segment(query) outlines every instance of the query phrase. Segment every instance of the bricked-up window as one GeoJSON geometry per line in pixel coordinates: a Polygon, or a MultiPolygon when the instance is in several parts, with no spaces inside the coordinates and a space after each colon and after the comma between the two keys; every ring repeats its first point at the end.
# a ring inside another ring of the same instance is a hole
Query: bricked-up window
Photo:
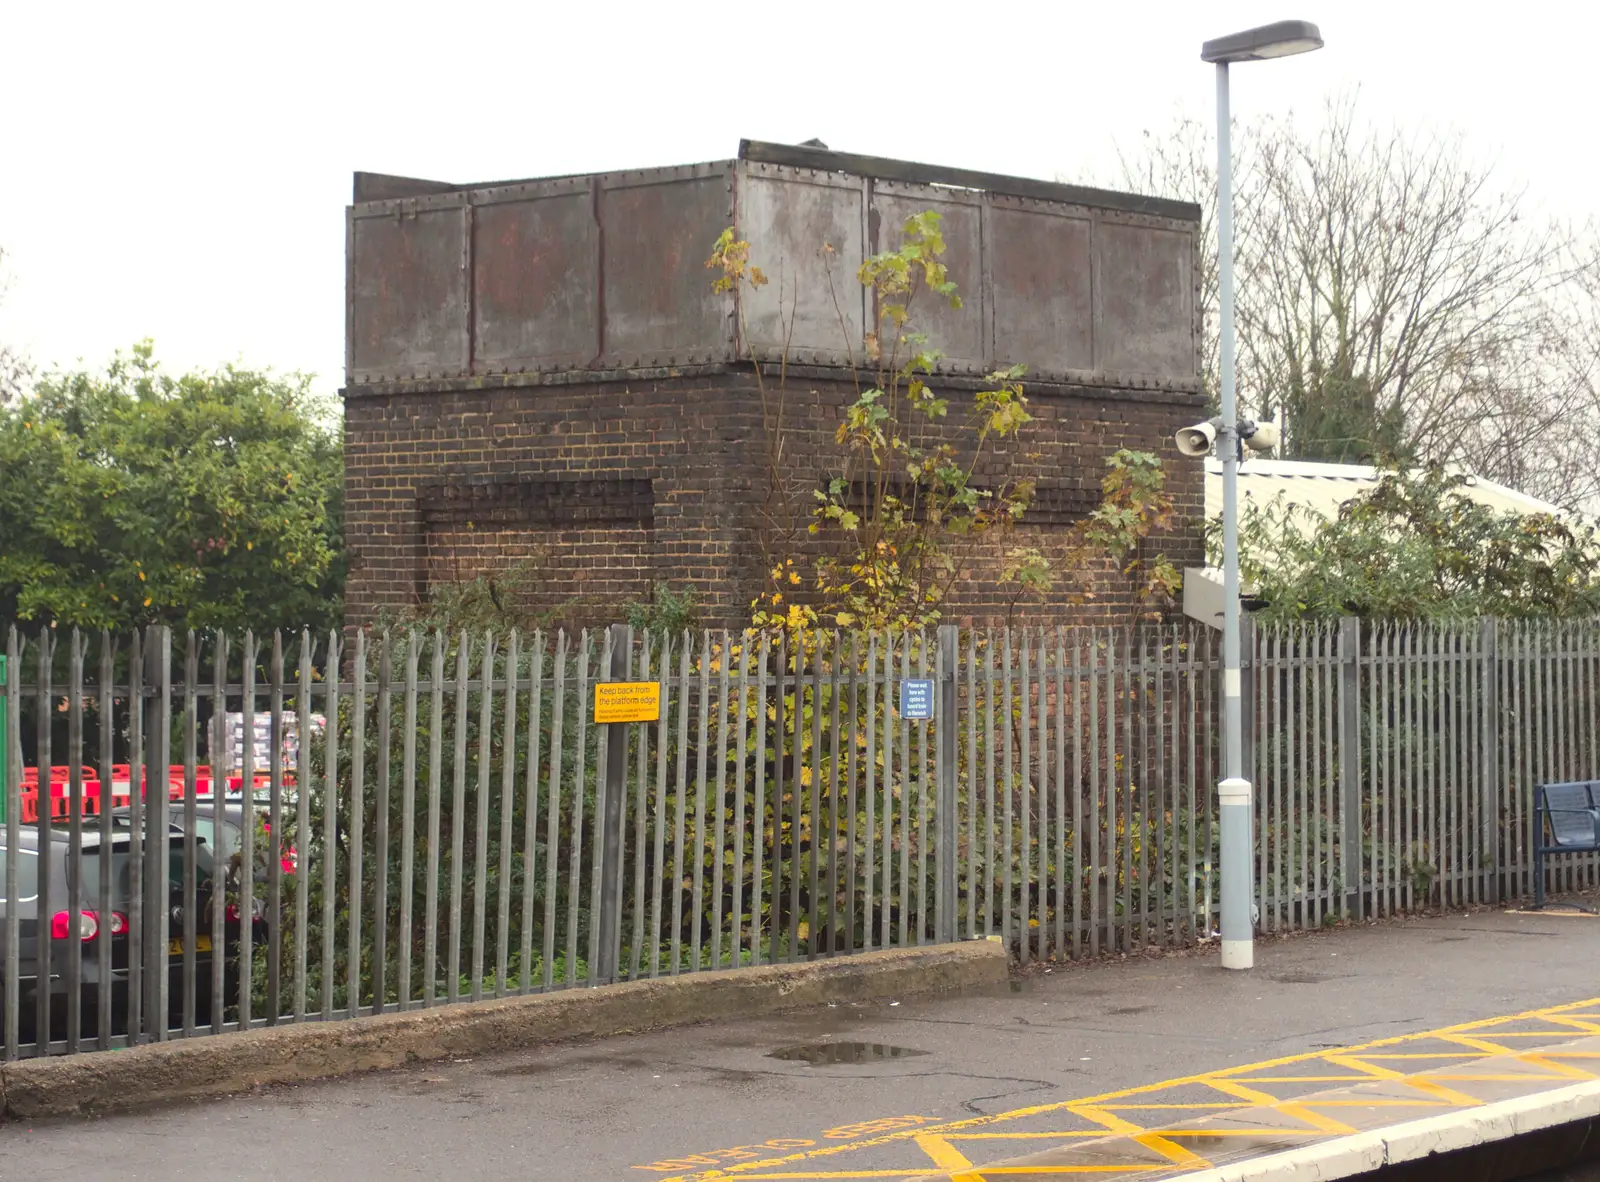
{"type": "MultiPolygon", "coordinates": [[[[1045,527],[1070,526],[1088,517],[1099,504],[1100,493],[1097,487],[1054,481],[1040,481],[1021,524],[1045,527]]],[[[866,512],[866,485],[862,482],[855,482],[850,489],[847,504],[856,513],[866,512]]],[[[886,494],[904,499],[912,495],[912,486],[901,483],[892,483],[885,487],[886,494]]],[[[922,512],[918,506],[917,517],[922,512]]]]}
{"type": "Polygon", "coordinates": [[[547,529],[619,526],[654,528],[654,493],[651,479],[551,479],[511,478],[507,479],[440,481],[418,488],[417,505],[426,527],[472,524],[476,528],[514,527],[547,529]]]}
{"type": "Polygon", "coordinates": [[[1070,526],[1087,518],[1100,503],[1101,496],[1099,488],[1071,484],[1040,481],[1031,503],[1023,519],[1023,524],[1045,526],[1070,526]]]}

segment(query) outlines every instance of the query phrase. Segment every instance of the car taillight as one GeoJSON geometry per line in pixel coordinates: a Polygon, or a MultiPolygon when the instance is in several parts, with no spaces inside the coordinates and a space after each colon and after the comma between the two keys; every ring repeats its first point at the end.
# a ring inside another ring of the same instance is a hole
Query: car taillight
{"type": "MultiPolygon", "coordinates": [[[[97,913],[89,909],[78,912],[77,936],[84,941],[92,940],[98,933],[99,925],[97,913]]],[[[54,939],[68,939],[70,934],[71,914],[67,911],[54,913],[51,923],[51,934],[54,939]]]]}
{"type": "MultiPolygon", "coordinates": [[[[254,919],[259,920],[264,918],[266,914],[266,905],[263,900],[256,898],[252,900],[252,914],[254,919]]],[[[237,903],[229,903],[226,908],[225,914],[228,921],[238,923],[241,919],[241,912],[237,903]]]]}
{"type": "Polygon", "coordinates": [[[125,914],[118,912],[112,912],[110,916],[110,931],[112,935],[122,935],[127,933],[129,929],[129,921],[125,914]]]}

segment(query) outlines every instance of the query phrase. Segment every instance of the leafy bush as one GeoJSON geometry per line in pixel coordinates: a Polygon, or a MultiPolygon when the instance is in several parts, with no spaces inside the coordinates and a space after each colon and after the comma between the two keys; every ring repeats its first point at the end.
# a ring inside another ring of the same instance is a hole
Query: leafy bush
{"type": "Polygon", "coordinates": [[[9,618],[96,629],[161,624],[205,630],[329,628],[342,618],[342,448],[327,408],[309,393],[309,379],[232,367],[174,377],[161,371],[146,341],[99,372],[50,373],[30,392],[0,406],[0,613],[9,618]]]}
{"type": "MultiPolygon", "coordinates": [[[[1345,503],[1335,518],[1327,519],[1280,499],[1264,507],[1248,506],[1240,518],[1241,573],[1260,586],[1264,620],[1353,616],[1386,619],[1572,617],[1600,614],[1600,545],[1593,525],[1569,516],[1495,511],[1463,492],[1470,478],[1435,467],[1418,471],[1385,470],[1376,486],[1345,503]]],[[[1214,527],[1210,541],[1215,552],[1218,536],[1214,527]]]]}

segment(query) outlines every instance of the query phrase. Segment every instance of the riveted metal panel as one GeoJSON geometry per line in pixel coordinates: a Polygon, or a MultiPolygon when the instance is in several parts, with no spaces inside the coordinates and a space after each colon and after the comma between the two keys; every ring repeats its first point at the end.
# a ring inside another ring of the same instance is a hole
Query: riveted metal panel
{"type": "Polygon", "coordinates": [[[1194,373],[1195,357],[1194,320],[1193,233],[1149,222],[1101,218],[1095,227],[1098,318],[1095,363],[1099,371],[1163,378],[1189,377],[1194,373]]]}
{"type": "Polygon", "coordinates": [[[995,199],[988,210],[988,240],[991,246],[996,366],[1025,363],[1034,377],[1057,377],[1090,371],[1095,368],[1092,269],[1092,222],[1086,210],[1018,199],[995,199]]]}
{"type": "Polygon", "coordinates": [[[351,225],[349,377],[354,382],[459,376],[466,372],[467,299],[464,278],[466,210],[462,199],[458,195],[442,202],[400,201],[355,207],[351,225]]]}
{"type": "Polygon", "coordinates": [[[914,329],[928,336],[929,346],[942,354],[938,371],[972,374],[987,373],[986,328],[990,296],[984,282],[983,194],[916,185],[872,182],[872,209],[877,241],[869,243],[869,254],[899,249],[904,239],[903,227],[909,218],[929,211],[938,213],[946,250],[941,259],[947,270],[947,278],[955,284],[962,306],[952,309],[947,298],[925,291],[915,295],[910,311],[914,329]]]}
{"type": "Polygon", "coordinates": [[[598,278],[600,242],[591,187],[583,183],[558,186],[530,186],[518,196],[494,194],[490,199],[475,199],[473,253],[474,329],[473,371],[481,375],[579,368],[589,364],[601,352],[598,278]]]}
{"type": "Polygon", "coordinates": [[[449,382],[467,375],[499,380],[562,372],[599,373],[716,364],[738,357],[831,367],[861,360],[864,333],[877,319],[856,274],[864,256],[898,246],[905,218],[928,209],[940,212],[946,245],[944,260],[964,304],[953,310],[924,294],[913,309],[913,323],[942,354],[941,372],[972,375],[1020,361],[1035,379],[1122,387],[1195,389],[1198,366],[1196,223],[1189,207],[973,173],[991,188],[929,182],[939,171],[878,161],[860,175],[841,165],[857,159],[824,153],[831,168],[756,159],[455,188],[358,202],[350,209],[347,248],[347,380],[351,386],[449,382]],[[740,318],[733,298],[715,293],[705,262],[720,231],[734,224],[771,282],[740,295],[747,340],[734,342],[740,318]]]}
{"type": "Polygon", "coordinates": [[[745,355],[774,360],[786,351],[790,361],[802,364],[843,364],[862,354],[863,294],[857,275],[862,260],[863,186],[859,178],[772,165],[746,165],[740,172],[739,229],[750,245],[750,261],[764,271],[768,285],[741,293],[747,338],[743,343],[745,355]]]}
{"type": "Polygon", "coordinates": [[[690,364],[727,358],[731,348],[726,298],[712,291],[714,277],[705,265],[720,232],[733,224],[731,167],[702,166],[678,170],[654,170],[647,174],[610,174],[599,178],[598,218],[603,242],[601,269],[605,366],[629,367],[690,364]]]}

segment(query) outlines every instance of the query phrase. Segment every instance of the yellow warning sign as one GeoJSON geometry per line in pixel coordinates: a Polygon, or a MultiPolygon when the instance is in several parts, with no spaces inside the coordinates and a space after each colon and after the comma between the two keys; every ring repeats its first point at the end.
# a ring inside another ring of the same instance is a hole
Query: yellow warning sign
{"type": "Polygon", "coordinates": [[[595,690],[594,722],[598,724],[657,721],[660,717],[660,684],[655,682],[615,682],[596,684],[595,690]]]}

